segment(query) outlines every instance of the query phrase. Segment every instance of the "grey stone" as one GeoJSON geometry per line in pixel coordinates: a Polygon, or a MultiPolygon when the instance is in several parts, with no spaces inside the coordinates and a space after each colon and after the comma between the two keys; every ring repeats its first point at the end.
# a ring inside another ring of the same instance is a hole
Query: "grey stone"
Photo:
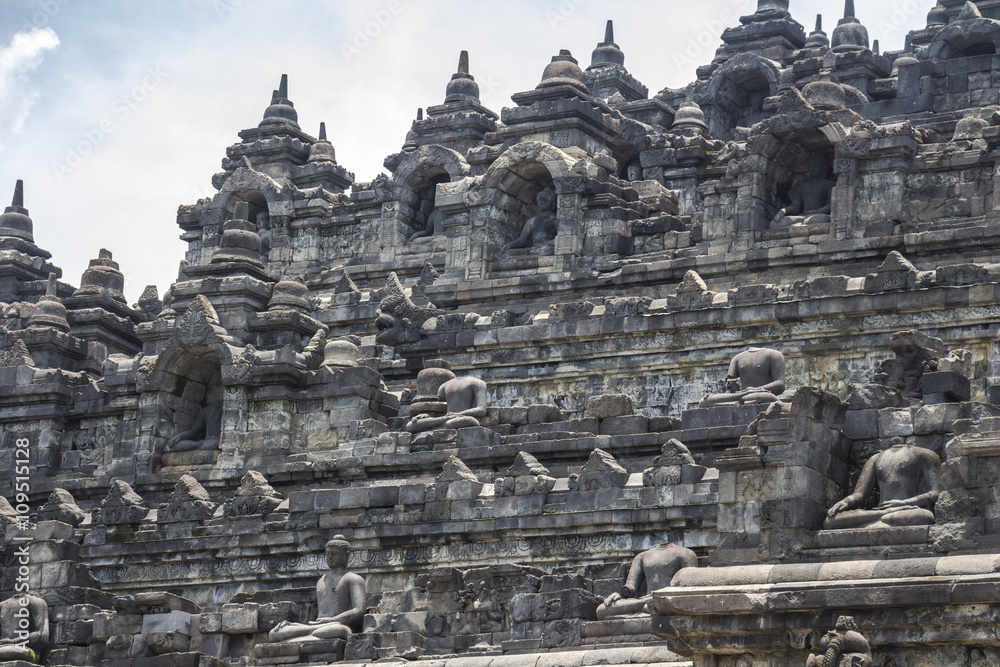
{"type": "Polygon", "coordinates": [[[609,394],[589,397],[587,401],[587,408],[586,413],[588,417],[599,419],[605,419],[611,417],[617,417],[631,415],[634,413],[634,405],[631,397],[623,394],[609,394]]]}

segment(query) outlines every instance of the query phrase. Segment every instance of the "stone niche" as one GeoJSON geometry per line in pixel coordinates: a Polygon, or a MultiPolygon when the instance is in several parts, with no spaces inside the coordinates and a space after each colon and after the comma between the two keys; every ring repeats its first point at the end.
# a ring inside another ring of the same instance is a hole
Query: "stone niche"
{"type": "Polygon", "coordinates": [[[226,205],[225,220],[232,219],[233,210],[238,202],[242,201],[248,203],[248,219],[256,225],[258,235],[261,239],[261,256],[266,261],[272,245],[272,239],[270,213],[267,201],[263,193],[257,190],[244,190],[233,193],[226,205]]]}
{"type": "MultiPolygon", "coordinates": [[[[552,176],[544,164],[539,162],[524,162],[509,169],[500,179],[492,204],[488,208],[492,209],[491,216],[497,218],[488,239],[489,244],[501,260],[508,255],[502,249],[505,245],[514,241],[521,234],[524,223],[540,213],[537,201],[538,194],[544,189],[554,189],[552,176]]],[[[539,248],[533,248],[534,252],[540,252],[539,248]]],[[[558,205],[555,214],[558,216],[558,205]]],[[[547,254],[554,254],[550,250],[547,254]]]]}
{"type": "Polygon", "coordinates": [[[759,56],[748,54],[741,54],[728,61],[712,74],[705,96],[698,100],[704,111],[711,136],[725,140],[732,140],[736,128],[749,128],[768,117],[764,109],[764,100],[777,92],[779,75],[774,63],[759,56]]]}
{"type": "Polygon", "coordinates": [[[425,254],[432,251],[442,251],[445,247],[443,223],[446,214],[441,207],[441,192],[438,186],[462,179],[470,174],[470,167],[464,157],[454,150],[438,145],[422,146],[406,156],[394,169],[394,179],[396,183],[396,207],[390,222],[400,252],[404,254],[425,254]],[[427,229],[429,219],[434,228],[427,229]]]}
{"type": "MultiPolygon", "coordinates": [[[[152,458],[149,462],[154,468],[157,464],[156,456],[173,436],[191,428],[205,407],[215,402],[224,402],[221,362],[218,354],[208,345],[169,348],[162,353],[144,391],[140,395],[140,436],[152,458]]],[[[218,446],[208,449],[164,454],[161,464],[168,465],[181,462],[211,464],[217,458],[219,450],[218,446]]]]}

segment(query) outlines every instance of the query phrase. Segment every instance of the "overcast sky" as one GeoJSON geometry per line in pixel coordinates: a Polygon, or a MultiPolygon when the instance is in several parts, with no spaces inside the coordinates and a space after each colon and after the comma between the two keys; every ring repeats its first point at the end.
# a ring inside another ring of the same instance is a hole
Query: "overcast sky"
{"type": "MultiPolygon", "coordinates": [[[[756,8],[756,0],[326,0],[128,0],[4,0],[0,20],[0,199],[7,204],[16,178],[23,178],[37,244],[51,252],[67,283],[78,284],[83,269],[102,247],[110,249],[126,274],[126,297],[134,303],[145,284],[157,284],[160,294],[174,277],[184,249],[175,220],[177,207],[215,193],[209,181],[240,129],[257,126],[282,73],[289,74],[289,92],[304,130],[314,135],[324,120],[340,163],[365,182],[381,171],[384,157],[399,150],[417,108],[440,104],[461,49],[467,49],[484,104],[497,111],[512,104],[510,94],[534,88],[551,56],[568,47],[585,68],[609,18],[615,20],[616,40],[626,54],[626,67],[654,93],[665,87],[681,87],[694,78],[696,66],[712,61],[722,30],[756,8]]],[[[934,0],[857,0],[857,14],[885,50],[900,49],[907,31],[922,26],[934,0]]],[[[817,13],[825,13],[828,34],[844,11],[842,0],[791,0],[792,15],[811,30],[817,13]]]]}

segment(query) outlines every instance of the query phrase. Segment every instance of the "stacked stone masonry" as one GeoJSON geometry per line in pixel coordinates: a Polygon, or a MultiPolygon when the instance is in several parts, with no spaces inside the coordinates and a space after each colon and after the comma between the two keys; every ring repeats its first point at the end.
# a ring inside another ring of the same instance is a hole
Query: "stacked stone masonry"
{"type": "Polygon", "coordinates": [[[901,51],[879,52],[852,0],[830,33],[798,23],[788,0],[759,0],[688,86],[652,94],[628,72],[610,21],[587,66],[565,50],[539,66],[543,77],[498,112],[482,106],[471,53],[463,51],[440,104],[425,107],[375,180],[360,183],[339,161],[324,124],[315,138],[300,126],[285,75],[257,127],[242,130],[212,180],[217,194],[177,210],[186,251],[175,282],[128,305],[119,264],[102,248],[74,287],[35,239],[23,183],[0,218],[0,471],[4,571],[0,610],[0,663],[131,667],[415,662],[431,667],[657,665],[756,667],[809,664],[1000,665],[1000,305],[1000,1],[940,0],[901,51]],[[24,647],[16,630],[35,633],[24,647]]]}

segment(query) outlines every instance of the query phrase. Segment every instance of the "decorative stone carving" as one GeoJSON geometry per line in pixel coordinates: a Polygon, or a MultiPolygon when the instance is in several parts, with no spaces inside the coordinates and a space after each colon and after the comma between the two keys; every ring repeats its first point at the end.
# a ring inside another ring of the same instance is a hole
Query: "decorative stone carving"
{"type": "Polygon", "coordinates": [[[513,465],[505,472],[503,477],[496,480],[494,487],[496,497],[535,495],[545,495],[550,492],[556,483],[556,479],[550,476],[549,470],[530,454],[522,451],[518,453],[513,465]]]}
{"type": "Polygon", "coordinates": [[[609,617],[648,612],[646,605],[652,598],[653,591],[669,586],[675,574],[682,568],[698,566],[697,555],[689,549],[672,543],[665,543],[637,555],[631,565],[625,582],[619,593],[610,594],[597,609],[597,617],[601,620],[609,617]]]}
{"type": "Polygon", "coordinates": [[[710,290],[705,282],[695,270],[688,270],[678,287],[676,295],[670,300],[671,308],[675,310],[690,310],[709,307],[714,303],[716,292],[710,290]]]}
{"type": "Polygon", "coordinates": [[[897,251],[892,251],[874,274],[869,274],[865,279],[864,288],[866,293],[880,293],[905,289],[911,289],[917,285],[919,276],[916,267],[897,251]]]}
{"type": "Polygon", "coordinates": [[[167,502],[160,505],[157,514],[157,522],[161,524],[189,521],[203,521],[212,517],[218,504],[213,502],[208,493],[198,481],[189,475],[183,475],[177,483],[167,502]]]}
{"type": "Polygon", "coordinates": [[[177,319],[172,341],[180,345],[201,345],[216,341],[226,336],[226,332],[221,326],[218,315],[212,305],[204,295],[197,294],[182,315],[177,319]]]}
{"type": "Polygon", "coordinates": [[[85,519],[87,515],[76,503],[71,493],[65,489],[55,488],[44,505],[40,508],[37,517],[37,521],[54,520],[69,524],[75,527],[80,525],[85,519]]]}
{"type": "Polygon", "coordinates": [[[337,535],[326,543],[325,549],[326,563],[329,569],[319,580],[316,586],[318,617],[315,621],[304,623],[281,622],[270,631],[268,636],[269,642],[300,642],[316,640],[349,639],[352,633],[360,630],[364,616],[367,595],[364,578],[347,570],[347,562],[351,546],[342,535],[337,535]]]}
{"type": "Polygon", "coordinates": [[[162,312],[164,305],[158,296],[156,285],[147,285],[141,294],[138,301],[133,307],[138,309],[145,315],[148,320],[154,320],[162,312]]]}
{"type": "Polygon", "coordinates": [[[468,467],[463,461],[456,456],[452,455],[446,462],[441,472],[436,479],[437,482],[445,482],[468,481],[479,482],[478,478],[468,467]]]}
{"type": "Polygon", "coordinates": [[[892,447],[874,455],[865,463],[853,493],[833,506],[829,511],[824,525],[824,529],[925,525],[934,523],[934,505],[942,490],[940,475],[941,465],[939,456],[930,450],[907,444],[900,438],[892,447]],[[873,509],[859,509],[874,491],[877,483],[880,503],[873,509]]]}
{"type": "Polygon", "coordinates": [[[303,350],[303,355],[307,368],[311,370],[316,370],[322,365],[326,357],[325,350],[327,343],[327,332],[326,328],[320,327],[314,334],[303,350]]]}
{"type": "Polygon", "coordinates": [[[620,465],[611,454],[599,448],[592,451],[588,460],[579,474],[570,475],[568,488],[572,491],[596,491],[603,488],[623,488],[628,481],[629,475],[625,468],[620,465]]]}
{"type": "Polygon", "coordinates": [[[965,361],[971,354],[964,350],[957,350],[949,356],[943,341],[914,330],[893,333],[889,344],[895,355],[894,358],[879,362],[874,377],[875,382],[898,390],[908,399],[921,399],[925,393],[924,376],[946,370],[939,367],[940,359],[947,357],[944,367],[954,374],[958,368],[965,373],[955,373],[963,375],[969,371],[968,365],[965,361]]]}
{"type": "Polygon", "coordinates": [[[377,316],[376,325],[379,331],[375,339],[378,344],[391,346],[415,342],[421,339],[420,329],[427,320],[443,315],[442,311],[430,306],[416,306],[405,293],[396,273],[390,273],[386,285],[381,292],[381,300],[377,316]]]}
{"type": "Polygon", "coordinates": [[[16,339],[11,346],[0,354],[0,367],[34,366],[34,362],[28,349],[22,339],[16,339]]]}
{"type": "Polygon", "coordinates": [[[734,386],[727,387],[728,391],[707,396],[701,402],[700,407],[710,407],[720,405],[735,405],[767,403],[776,401],[785,388],[785,366],[783,354],[778,351],[766,348],[751,348],[733,357],[729,367],[726,380],[732,386],[738,379],[739,387],[734,386]]]}
{"type": "Polygon", "coordinates": [[[697,465],[688,448],[679,440],[672,438],[661,447],[661,454],[654,458],[652,467],[643,470],[643,485],[656,487],[665,486],[671,486],[684,482],[688,483],[700,481],[706,471],[705,467],[697,465]]]}
{"type": "Polygon", "coordinates": [[[837,621],[835,629],[827,632],[819,642],[820,654],[810,654],[806,663],[806,667],[872,667],[873,661],[870,645],[863,635],[859,632],[853,618],[849,616],[840,616],[837,621]]]}
{"type": "Polygon", "coordinates": [[[226,501],[223,506],[223,516],[229,516],[267,515],[281,504],[282,498],[267,481],[261,473],[251,470],[243,476],[240,487],[234,497],[226,501]]]}
{"type": "Polygon", "coordinates": [[[107,496],[102,502],[100,507],[93,510],[92,515],[93,523],[111,526],[127,524],[139,524],[149,511],[143,500],[132,488],[128,483],[119,479],[112,482],[107,496]]]}

